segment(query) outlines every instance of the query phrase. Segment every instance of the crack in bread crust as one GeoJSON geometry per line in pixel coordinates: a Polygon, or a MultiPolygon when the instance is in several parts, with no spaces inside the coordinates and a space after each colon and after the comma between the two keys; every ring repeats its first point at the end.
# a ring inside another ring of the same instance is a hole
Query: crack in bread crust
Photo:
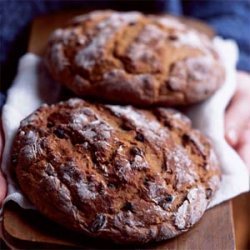
{"type": "Polygon", "coordinates": [[[73,230],[95,237],[107,238],[120,243],[143,243],[170,238],[187,230],[201,217],[218,187],[220,180],[220,172],[215,155],[208,139],[197,130],[192,129],[190,121],[187,117],[172,109],[157,108],[149,110],[137,109],[130,106],[119,106],[94,104],[78,99],[72,99],[50,106],[44,105],[22,122],[14,141],[12,157],[12,164],[16,177],[23,192],[38,209],[42,213],[51,219],[73,230]]]}
{"type": "Polygon", "coordinates": [[[140,105],[138,106],[159,105],[167,106],[172,105],[183,105],[198,102],[207,98],[215,92],[224,81],[224,70],[217,53],[211,41],[205,35],[194,30],[172,17],[145,15],[137,12],[96,11],[76,18],[64,28],[58,29],[51,35],[47,48],[45,59],[47,67],[54,79],[63,84],[74,91],[76,95],[94,97],[118,103],[140,105]]]}

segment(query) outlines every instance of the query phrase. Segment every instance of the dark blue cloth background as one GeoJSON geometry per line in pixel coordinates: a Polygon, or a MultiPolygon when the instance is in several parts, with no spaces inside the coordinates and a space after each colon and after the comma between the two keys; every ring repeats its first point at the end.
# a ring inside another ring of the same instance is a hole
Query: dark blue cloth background
{"type": "Polygon", "coordinates": [[[238,65],[238,69],[250,71],[250,0],[198,0],[194,1],[168,0],[139,0],[99,1],[95,0],[89,1],[49,0],[0,0],[0,50],[1,77],[0,108],[4,102],[4,95],[9,87],[15,75],[18,60],[20,56],[26,52],[31,20],[36,16],[62,9],[71,9],[80,7],[101,9],[104,8],[111,8],[121,10],[138,10],[148,12],[166,12],[178,15],[183,15],[195,17],[205,21],[215,28],[218,34],[226,38],[232,38],[236,40],[240,49],[240,59],[238,65]]]}

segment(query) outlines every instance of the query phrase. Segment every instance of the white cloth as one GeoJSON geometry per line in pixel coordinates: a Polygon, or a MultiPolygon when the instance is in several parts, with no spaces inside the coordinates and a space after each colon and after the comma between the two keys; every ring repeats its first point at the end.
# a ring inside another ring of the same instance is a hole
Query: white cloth
{"type": "MultiPolygon", "coordinates": [[[[235,90],[236,82],[236,73],[235,68],[238,56],[238,50],[236,44],[232,41],[215,38],[214,43],[218,50],[225,65],[226,71],[226,80],[224,85],[214,95],[204,102],[188,108],[187,114],[193,122],[194,127],[198,128],[211,138],[221,165],[222,173],[222,182],[220,187],[210,205],[211,207],[249,190],[249,174],[247,168],[236,152],[227,144],[224,138],[224,113],[227,105],[235,90]]],[[[6,143],[4,149],[2,165],[2,169],[7,176],[8,182],[8,194],[5,201],[12,200],[16,202],[23,208],[33,208],[20,191],[11,177],[9,167],[9,158],[11,150],[12,141],[21,120],[27,116],[36,109],[43,103],[52,103],[58,101],[59,97],[60,87],[51,80],[42,67],[40,58],[32,54],[26,54],[20,61],[17,75],[12,86],[8,92],[7,101],[3,108],[2,119],[5,138],[6,143]]]]}

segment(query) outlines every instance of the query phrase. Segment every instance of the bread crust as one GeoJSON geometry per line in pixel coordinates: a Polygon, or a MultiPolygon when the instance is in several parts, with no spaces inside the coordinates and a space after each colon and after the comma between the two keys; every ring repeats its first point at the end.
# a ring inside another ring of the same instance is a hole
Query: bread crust
{"type": "Polygon", "coordinates": [[[210,39],[203,34],[187,26],[180,21],[172,17],[164,16],[143,15],[142,13],[136,12],[95,11],[75,18],[65,27],[57,30],[51,35],[46,52],[45,61],[48,69],[55,80],[65,85],[77,95],[98,98],[109,102],[141,106],[160,105],[164,106],[192,104],[204,100],[213,94],[224,83],[224,69],[210,39]]]}
{"type": "Polygon", "coordinates": [[[180,113],[172,109],[157,108],[149,110],[137,109],[130,106],[118,106],[95,104],[78,99],[72,99],[50,106],[44,105],[26,119],[22,121],[14,141],[12,156],[12,165],[22,191],[42,214],[64,226],[92,237],[98,237],[111,240],[119,243],[144,243],[171,238],[187,230],[201,218],[220,183],[220,170],[214,152],[208,139],[198,131],[192,128],[189,119],[180,113]]]}

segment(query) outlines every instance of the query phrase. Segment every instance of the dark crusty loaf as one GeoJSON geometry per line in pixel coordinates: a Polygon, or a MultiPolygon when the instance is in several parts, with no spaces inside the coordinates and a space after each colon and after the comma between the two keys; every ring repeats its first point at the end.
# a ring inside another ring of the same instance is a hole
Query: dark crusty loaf
{"type": "Polygon", "coordinates": [[[18,181],[23,192],[37,208],[42,213],[51,219],[73,230],[81,232],[90,236],[108,239],[121,243],[143,243],[162,240],[173,237],[188,229],[201,218],[219,185],[220,179],[220,172],[214,152],[207,138],[198,131],[191,128],[190,120],[175,110],[160,108],[149,110],[136,109],[130,106],[117,106],[93,104],[77,99],[70,99],[69,101],[50,106],[44,105],[22,122],[14,141],[12,157],[12,163],[18,181]]]}
{"type": "Polygon", "coordinates": [[[224,70],[211,41],[203,34],[188,27],[179,21],[170,17],[146,15],[136,12],[121,13],[110,11],[97,11],[77,17],[63,29],[58,29],[51,35],[46,54],[46,64],[54,79],[65,85],[80,96],[88,96],[100,98],[111,102],[144,106],[153,105],[184,105],[197,102],[205,99],[214,93],[224,81],[224,70]]]}

